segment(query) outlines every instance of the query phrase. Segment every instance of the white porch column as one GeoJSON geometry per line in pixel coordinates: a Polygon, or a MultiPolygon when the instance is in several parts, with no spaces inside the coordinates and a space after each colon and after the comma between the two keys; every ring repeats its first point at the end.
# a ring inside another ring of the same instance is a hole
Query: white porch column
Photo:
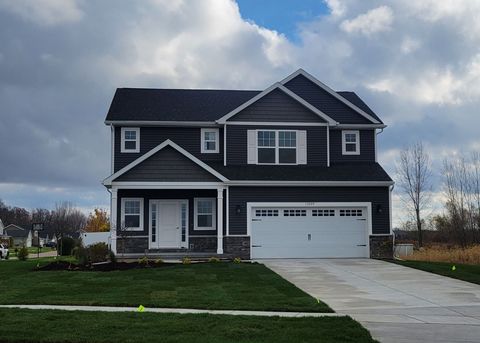
{"type": "Polygon", "coordinates": [[[112,188],[111,193],[111,200],[110,221],[110,239],[111,249],[114,253],[116,256],[117,252],[117,229],[116,225],[117,219],[117,190],[116,188],[112,188]]]}
{"type": "Polygon", "coordinates": [[[223,254],[223,189],[217,189],[217,254],[223,254]]]}

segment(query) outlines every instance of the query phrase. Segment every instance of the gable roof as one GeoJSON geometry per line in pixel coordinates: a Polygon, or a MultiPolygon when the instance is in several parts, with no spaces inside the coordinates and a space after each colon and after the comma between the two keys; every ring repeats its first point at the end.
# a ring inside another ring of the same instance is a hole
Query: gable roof
{"type": "Polygon", "coordinates": [[[225,115],[221,118],[217,120],[218,123],[223,124],[238,113],[267,95],[277,88],[305,107],[327,122],[331,125],[336,125],[338,123],[320,110],[309,103],[287,88],[279,83],[275,83],[257,95],[246,102],[242,104],[225,115]]]}
{"type": "Polygon", "coordinates": [[[28,230],[14,224],[10,224],[6,226],[4,231],[7,236],[19,238],[26,237],[28,237],[30,233],[30,230],[28,230]]]}
{"type": "Polygon", "coordinates": [[[142,162],[146,160],[158,152],[166,147],[171,147],[182,154],[189,159],[222,181],[228,181],[228,179],[222,175],[217,171],[202,161],[197,158],[187,151],[169,139],[167,139],[156,147],[152,149],[129,164],[108,177],[103,181],[103,185],[107,186],[111,185],[114,180],[127,172],[142,162]]]}
{"type": "MultiPolygon", "coordinates": [[[[325,101],[329,101],[329,105],[340,109],[344,111],[348,108],[354,111],[359,115],[364,117],[370,122],[376,124],[382,124],[379,118],[366,112],[343,96],[339,94],[307,72],[302,69],[300,69],[283,79],[280,83],[288,87],[288,84],[294,80],[300,78],[306,79],[315,85],[321,90],[324,91],[311,96],[306,100],[315,105],[315,107],[324,109],[324,105],[325,101]]],[[[294,91],[301,96],[300,91],[294,89],[294,91]]]]}
{"type": "Polygon", "coordinates": [[[353,92],[336,92],[303,70],[299,69],[283,80],[274,84],[263,91],[255,90],[223,90],[201,89],[156,89],[134,88],[118,88],[115,93],[106,118],[105,124],[136,125],[156,125],[160,123],[164,125],[207,125],[218,125],[275,89],[279,89],[292,98],[332,125],[339,124],[361,124],[385,126],[375,113],[353,92]],[[293,87],[291,81],[299,77],[303,78],[312,84],[307,91],[293,87]]]}

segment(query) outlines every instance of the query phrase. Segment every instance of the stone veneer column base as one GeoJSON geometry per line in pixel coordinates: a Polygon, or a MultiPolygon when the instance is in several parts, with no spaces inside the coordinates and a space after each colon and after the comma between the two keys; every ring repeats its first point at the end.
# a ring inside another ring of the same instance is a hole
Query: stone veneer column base
{"type": "Polygon", "coordinates": [[[250,236],[224,236],[224,254],[229,255],[233,258],[237,258],[238,257],[245,260],[250,260],[250,236]]]}
{"type": "Polygon", "coordinates": [[[370,241],[370,258],[377,259],[393,259],[393,235],[373,235],[369,237],[370,241]]]}
{"type": "Polygon", "coordinates": [[[148,238],[144,237],[134,238],[136,237],[127,237],[123,238],[117,236],[117,255],[121,256],[123,253],[128,254],[135,254],[139,253],[144,254],[148,248],[148,238]]]}

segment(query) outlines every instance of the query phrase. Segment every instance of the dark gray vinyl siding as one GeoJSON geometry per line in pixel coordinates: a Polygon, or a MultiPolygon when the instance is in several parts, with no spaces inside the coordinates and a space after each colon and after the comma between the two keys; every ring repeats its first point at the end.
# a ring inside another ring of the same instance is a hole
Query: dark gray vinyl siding
{"type": "Polygon", "coordinates": [[[251,105],[229,119],[229,121],[249,121],[272,122],[326,122],[324,120],[288,95],[278,89],[276,89],[271,92],[251,105]]]}
{"type": "MultiPolygon", "coordinates": [[[[126,197],[135,198],[144,198],[144,231],[128,231],[128,236],[144,236],[149,234],[149,200],[169,199],[188,199],[188,219],[189,235],[203,236],[208,235],[216,235],[216,231],[194,231],[194,198],[200,197],[217,198],[217,190],[143,190],[122,189],[118,190],[117,211],[117,223],[121,223],[121,199],[126,197]]],[[[224,233],[226,224],[225,220],[226,216],[224,215],[224,233]]],[[[226,209],[224,206],[224,213],[226,209]]]]}
{"type": "Polygon", "coordinates": [[[302,75],[299,75],[285,84],[285,86],[314,106],[316,107],[333,119],[341,123],[358,124],[368,124],[373,123],[345,104],[341,101],[337,99],[327,92],[302,75]]]}
{"type": "MultiPolygon", "coordinates": [[[[294,126],[292,123],[292,126],[257,126],[231,125],[227,125],[227,165],[243,165],[247,164],[247,130],[264,129],[276,129],[280,130],[284,129],[297,130],[307,130],[307,164],[314,166],[327,166],[327,153],[326,138],[327,130],[326,126],[294,126]]],[[[277,166],[280,168],[283,166],[277,166]]]]}
{"type": "Polygon", "coordinates": [[[342,155],[342,130],[330,130],[330,159],[331,163],[342,162],[375,162],[375,130],[359,130],[360,138],[360,155],[342,155]]]}
{"type": "Polygon", "coordinates": [[[220,180],[209,172],[173,148],[167,146],[133,168],[117,178],[115,181],[155,181],[170,182],[174,181],[187,182],[216,182],[220,180]]]}
{"type": "Polygon", "coordinates": [[[195,127],[140,127],[140,153],[121,153],[121,127],[115,127],[114,167],[115,172],[127,165],[168,139],[171,140],[198,158],[203,161],[223,161],[223,128],[219,129],[219,153],[214,153],[204,154],[200,153],[201,144],[200,137],[201,128],[195,127]]]}
{"type": "Polygon", "coordinates": [[[235,187],[231,186],[229,189],[229,228],[230,234],[246,234],[247,226],[246,219],[246,203],[249,202],[372,202],[372,229],[374,234],[388,234],[390,229],[389,212],[389,191],[388,187],[235,187]],[[381,213],[376,212],[378,204],[383,209],[381,213]],[[241,213],[237,215],[237,206],[241,207],[241,213]]]}

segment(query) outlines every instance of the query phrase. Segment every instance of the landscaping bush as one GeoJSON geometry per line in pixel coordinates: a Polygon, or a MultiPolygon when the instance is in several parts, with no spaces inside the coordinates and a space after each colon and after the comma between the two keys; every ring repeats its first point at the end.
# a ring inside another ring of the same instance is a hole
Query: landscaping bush
{"type": "Polygon", "coordinates": [[[109,250],[109,259],[111,263],[115,264],[117,261],[117,259],[115,253],[111,250],[109,250]]]}
{"type": "Polygon", "coordinates": [[[139,265],[148,266],[149,262],[148,258],[146,256],[142,257],[142,258],[138,260],[138,263],[139,265]]]}
{"type": "Polygon", "coordinates": [[[220,259],[217,257],[210,257],[208,261],[211,263],[215,263],[220,262],[220,259]]]}
{"type": "Polygon", "coordinates": [[[233,264],[234,263],[238,264],[242,262],[241,258],[237,257],[233,260],[233,264]]]}
{"type": "Polygon", "coordinates": [[[163,264],[164,263],[163,259],[159,258],[155,260],[155,264],[163,264]]]}
{"type": "Polygon", "coordinates": [[[109,251],[108,247],[105,243],[101,242],[88,246],[87,250],[88,252],[88,256],[91,263],[103,262],[108,260],[109,255],[109,251]]]}
{"type": "Polygon", "coordinates": [[[186,265],[191,264],[191,259],[188,257],[186,256],[182,258],[182,264],[186,265]]]}
{"type": "Polygon", "coordinates": [[[67,237],[63,237],[65,238],[60,239],[58,243],[58,245],[60,249],[59,254],[62,256],[68,256],[72,255],[73,249],[75,246],[75,241],[73,238],[67,237]]]}
{"type": "Polygon", "coordinates": [[[78,246],[73,249],[73,256],[78,260],[78,264],[84,266],[88,264],[89,263],[88,250],[88,249],[82,246],[78,246]]]}
{"type": "Polygon", "coordinates": [[[21,248],[20,248],[17,253],[17,256],[19,260],[24,261],[27,259],[28,255],[28,250],[25,246],[21,248]]]}

